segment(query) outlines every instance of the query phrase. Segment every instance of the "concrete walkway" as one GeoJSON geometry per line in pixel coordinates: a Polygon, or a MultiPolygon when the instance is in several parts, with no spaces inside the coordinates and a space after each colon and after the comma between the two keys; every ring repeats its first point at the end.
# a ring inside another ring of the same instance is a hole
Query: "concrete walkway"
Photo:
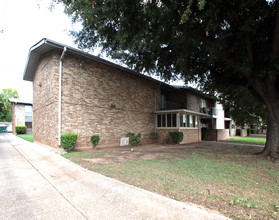
{"type": "Polygon", "coordinates": [[[0,135],[0,219],[111,219],[185,219],[189,220],[194,219],[228,219],[223,216],[200,209],[181,202],[176,201],[129,185],[87,170],[75,164],[55,153],[55,149],[36,144],[29,143],[12,135],[0,135]]]}

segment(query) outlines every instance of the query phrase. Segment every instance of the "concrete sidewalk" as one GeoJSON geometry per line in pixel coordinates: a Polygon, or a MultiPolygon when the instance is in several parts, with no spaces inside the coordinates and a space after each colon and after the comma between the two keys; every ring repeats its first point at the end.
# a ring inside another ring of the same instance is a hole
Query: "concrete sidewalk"
{"type": "Polygon", "coordinates": [[[217,219],[229,219],[220,215],[213,213],[159,195],[118,181],[101,175],[85,169],[75,164],[55,153],[55,149],[27,142],[12,135],[0,135],[0,191],[1,195],[0,202],[0,219],[169,219],[217,219]]]}

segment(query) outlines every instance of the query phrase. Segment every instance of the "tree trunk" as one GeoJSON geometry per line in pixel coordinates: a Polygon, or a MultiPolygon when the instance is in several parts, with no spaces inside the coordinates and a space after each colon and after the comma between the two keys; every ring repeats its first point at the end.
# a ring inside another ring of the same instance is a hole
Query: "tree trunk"
{"type": "Polygon", "coordinates": [[[279,159],[279,109],[276,110],[275,109],[273,114],[268,113],[267,130],[267,136],[266,140],[267,140],[264,150],[260,153],[263,155],[268,156],[274,159],[279,159]],[[277,112],[277,116],[278,117],[274,117],[274,113],[277,112]]]}
{"type": "Polygon", "coordinates": [[[262,81],[258,81],[255,90],[261,98],[261,100],[265,103],[267,110],[268,115],[267,122],[267,135],[265,147],[263,151],[260,154],[271,157],[273,159],[279,159],[279,89],[277,84],[279,80],[278,81],[279,77],[277,80],[272,80],[268,79],[264,82],[262,81]]]}
{"type": "MultiPolygon", "coordinates": [[[[267,124],[267,133],[266,144],[264,149],[260,154],[271,157],[273,159],[279,159],[279,103],[278,94],[266,94],[266,100],[268,100],[266,103],[268,113],[267,124]]],[[[275,89],[276,93],[278,92],[275,89]]]]}

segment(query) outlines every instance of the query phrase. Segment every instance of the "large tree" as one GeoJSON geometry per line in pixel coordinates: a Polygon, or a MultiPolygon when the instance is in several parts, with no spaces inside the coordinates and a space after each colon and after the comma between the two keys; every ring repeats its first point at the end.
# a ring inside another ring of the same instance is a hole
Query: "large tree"
{"type": "Polygon", "coordinates": [[[10,98],[18,98],[18,94],[17,90],[14,90],[10,88],[4,88],[0,94],[0,121],[3,122],[11,122],[12,119],[11,104],[8,100],[10,98]]]}
{"type": "Polygon", "coordinates": [[[71,16],[74,20],[82,23],[82,29],[73,33],[79,46],[83,48],[92,49],[96,46],[101,46],[108,55],[123,62],[134,70],[157,74],[168,80],[174,78],[179,77],[185,80],[198,82],[202,86],[209,85],[221,94],[226,87],[236,88],[240,86],[246,89],[266,107],[268,114],[268,127],[267,142],[263,154],[277,159],[279,155],[279,20],[279,1],[252,0],[161,0],[55,0],[65,5],[65,12],[71,16]]]}

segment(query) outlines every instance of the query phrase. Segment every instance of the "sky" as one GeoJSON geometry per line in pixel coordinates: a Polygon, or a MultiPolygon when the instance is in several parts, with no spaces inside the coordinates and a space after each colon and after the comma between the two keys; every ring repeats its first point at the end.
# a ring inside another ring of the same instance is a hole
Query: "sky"
{"type": "MultiPolygon", "coordinates": [[[[69,30],[76,30],[81,27],[77,25],[73,25],[70,18],[63,12],[64,8],[61,4],[59,5],[55,4],[55,8],[50,11],[51,0],[0,0],[0,92],[4,88],[9,88],[16,89],[19,93],[19,98],[23,99],[27,101],[32,101],[32,82],[24,81],[23,78],[23,74],[27,59],[30,47],[31,47],[43,38],[47,38],[76,48],[78,47],[74,44],[74,39],[69,34],[69,30]]],[[[98,55],[101,51],[99,50],[93,52],[94,55],[98,55]]]]}
{"type": "Polygon", "coordinates": [[[26,100],[32,100],[32,82],[23,81],[23,74],[27,59],[30,47],[39,41],[43,38],[48,38],[53,40],[76,48],[72,38],[67,32],[78,27],[73,26],[70,18],[64,14],[62,5],[55,5],[55,8],[50,12],[49,7],[52,0],[0,0],[0,91],[4,88],[10,88],[17,89],[19,93],[19,97],[26,100]]]}

